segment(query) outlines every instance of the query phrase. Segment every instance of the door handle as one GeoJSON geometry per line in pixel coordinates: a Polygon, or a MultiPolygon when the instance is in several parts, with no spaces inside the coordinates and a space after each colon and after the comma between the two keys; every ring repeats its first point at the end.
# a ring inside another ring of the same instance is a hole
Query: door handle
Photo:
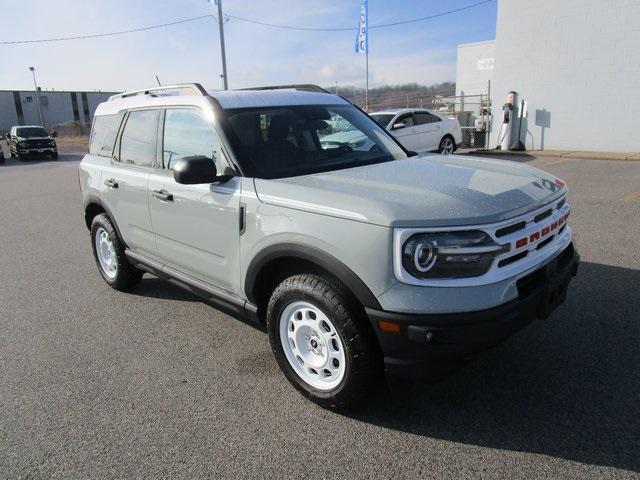
{"type": "Polygon", "coordinates": [[[118,188],[118,183],[112,178],[111,178],[104,181],[104,185],[111,188],[118,188]]]}
{"type": "Polygon", "coordinates": [[[161,200],[162,201],[172,202],[173,200],[173,195],[169,193],[165,190],[156,190],[152,191],[152,196],[161,200]]]}

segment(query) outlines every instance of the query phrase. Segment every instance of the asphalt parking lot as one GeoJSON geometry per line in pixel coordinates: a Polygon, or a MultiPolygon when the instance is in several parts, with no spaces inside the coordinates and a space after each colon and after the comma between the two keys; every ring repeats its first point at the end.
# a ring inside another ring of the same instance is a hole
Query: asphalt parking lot
{"type": "Polygon", "coordinates": [[[640,472],[640,162],[545,158],[529,161],[569,182],[574,210],[571,219],[582,260],[580,273],[571,285],[568,301],[547,320],[537,322],[444,381],[434,385],[403,385],[392,391],[382,388],[359,413],[346,416],[320,409],[299,396],[278,371],[265,334],[218,311],[181,290],[149,276],[129,295],[108,289],[96,269],[81,211],[76,172],[78,156],[62,154],[60,161],[0,164],[0,478],[199,478],[203,477],[302,478],[638,478],[640,472]]]}

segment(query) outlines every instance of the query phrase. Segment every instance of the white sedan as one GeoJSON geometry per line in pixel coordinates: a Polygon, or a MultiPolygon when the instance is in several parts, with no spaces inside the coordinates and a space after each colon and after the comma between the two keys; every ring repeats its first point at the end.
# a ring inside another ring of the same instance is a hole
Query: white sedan
{"type": "Polygon", "coordinates": [[[371,113],[370,115],[377,123],[388,131],[408,150],[417,152],[434,151],[447,154],[453,153],[462,141],[462,134],[459,122],[456,118],[448,118],[426,109],[408,109],[389,110],[371,113]]]}

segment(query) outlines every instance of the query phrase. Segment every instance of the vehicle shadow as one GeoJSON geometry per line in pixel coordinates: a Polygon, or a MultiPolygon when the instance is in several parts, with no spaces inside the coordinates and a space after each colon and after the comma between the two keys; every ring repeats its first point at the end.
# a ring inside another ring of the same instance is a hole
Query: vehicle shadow
{"type": "Polygon", "coordinates": [[[218,306],[204,298],[198,296],[185,289],[174,285],[167,281],[146,273],[142,280],[131,290],[127,293],[134,295],[150,298],[204,303],[223,312],[228,315],[252,327],[264,332],[266,331],[263,325],[260,325],[246,318],[235,314],[235,312],[228,310],[223,310],[218,306]]]}
{"type": "Polygon", "coordinates": [[[567,302],[547,320],[536,322],[504,344],[485,354],[447,379],[435,384],[406,384],[400,389],[382,389],[359,412],[348,416],[358,420],[409,433],[473,445],[540,454],[591,464],[640,471],[640,308],[640,271],[584,262],[571,286],[567,302]]]}
{"type": "Polygon", "coordinates": [[[127,293],[148,298],[194,302],[202,302],[201,298],[184,289],[177,287],[166,281],[151,275],[145,274],[142,280],[131,290],[127,293]]]}

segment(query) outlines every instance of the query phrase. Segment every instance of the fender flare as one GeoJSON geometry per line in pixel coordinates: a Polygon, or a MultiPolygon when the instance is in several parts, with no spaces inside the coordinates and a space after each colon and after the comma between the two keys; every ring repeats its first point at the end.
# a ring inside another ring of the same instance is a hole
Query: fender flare
{"type": "MultiPolygon", "coordinates": [[[[113,214],[111,210],[102,202],[98,196],[93,194],[89,194],[83,201],[83,210],[86,214],[87,207],[91,204],[95,204],[101,207],[109,217],[110,220],[119,237],[121,242],[124,244],[125,248],[128,248],[126,244],[113,214]]],[[[90,224],[87,228],[91,229],[90,224]]]]}
{"type": "Polygon", "coordinates": [[[347,287],[364,307],[382,309],[376,297],[362,280],[352,270],[339,260],[327,253],[317,248],[298,243],[279,243],[267,247],[262,250],[252,259],[246,272],[244,286],[248,300],[255,305],[257,296],[255,291],[257,280],[264,266],[277,259],[293,258],[307,261],[316,265],[329,272],[347,287]]]}

